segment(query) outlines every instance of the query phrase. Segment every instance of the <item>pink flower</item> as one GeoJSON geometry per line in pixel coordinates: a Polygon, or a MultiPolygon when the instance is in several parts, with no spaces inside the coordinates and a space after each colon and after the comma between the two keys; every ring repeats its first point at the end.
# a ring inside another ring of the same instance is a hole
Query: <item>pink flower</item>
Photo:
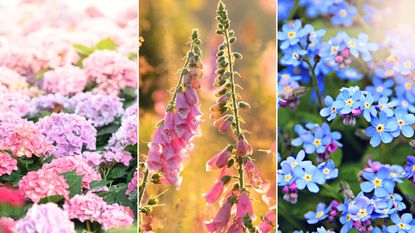
{"type": "Polygon", "coordinates": [[[249,144],[247,140],[245,138],[241,138],[239,139],[238,139],[236,148],[237,152],[237,155],[241,156],[245,155],[249,155],[252,154],[252,148],[249,144]]]}
{"type": "MultiPolygon", "coordinates": [[[[271,184],[268,188],[268,191],[264,194],[262,196],[263,201],[264,201],[269,207],[274,208],[276,204],[275,196],[276,198],[276,182],[271,182],[271,184]]],[[[291,187],[296,189],[295,181],[292,185],[293,186],[295,186],[295,187],[291,187]]]]}
{"type": "Polygon", "coordinates": [[[100,197],[92,193],[88,193],[84,195],[76,195],[72,198],[66,201],[64,205],[64,208],[68,213],[70,219],[77,219],[83,222],[87,220],[93,222],[95,221],[100,223],[102,219],[101,214],[105,211],[107,207],[107,203],[100,197]]]}
{"type": "Polygon", "coordinates": [[[234,221],[230,227],[229,228],[227,232],[228,233],[245,233],[245,228],[243,222],[243,218],[237,217],[234,220],[234,221]]]}
{"type": "Polygon", "coordinates": [[[10,175],[11,174],[13,170],[17,170],[17,161],[8,154],[4,152],[0,152],[0,176],[6,174],[10,175]]]}
{"type": "Polygon", "coordinates": [[[41,157],[43,155],[48,156],[55,151],[54,147],[37,129],[33,123],[27,122],[28,123],[23,123],[15,127],[11,133],[6,139],[3,143],[0,143],[0,148],[5,150],[9,150],[16,156],[21,157],[25,157],[29,158],[33,155],[37,157],[41,157]]]}
{"type": "Polygon", "coordinates": [[[19,184],[19,189],[24,192],[25,197],[31,199],[34,203],[38,203],[42,199],[49,196],[63,196],[64,198],[68,198],[69,194],[68,190],[69,186],[63,176],[58,175],[57,173],[52,170],[45,170],[41,169],[37,171],[28,172],[20,181],[19,184]]]}
{"type": "Polygon", "coordinates": [[[270,185],[268,181],[263,178],[259,172],[258,169],[255,164],[250,160],[248,160],[245,164],[245,170],[249,181],[251,185],[257,192],[261,193],[265,193],[268,189],[270,185]]]}
{"type": "Polygon", "coordinates": [[[5,217],[1,217],[0,220],[0,232],[3,233],[13,233],[17,232],[15,230],[16,221],[15,221],[11,218],[5,217]]]}
{"type": "Polygon", "coordinates": [[[108,205],[106,209],[102,214],[101,219],[101,223],[104,230],[107,230],[117,228],[117,229],[122,228],[126,228],[131,227],[132,224],[134,220],[134,215],[132,211],[129,207],[122,206],[117,204],[111,204],[113,205],[108,205]]]}
{"type": "Polygon", "coordinates": [[[226,179],[225,176],[229,176],[231,174],[231,170],[229,168],[225,167],[226,168],[223,168],[219,176],[211,190],[207,193],[203,195],[203,196],[209,204],[211,204],[217,201],[222,194],[225,186],[223,179],[226,179]]]}
{"type": "Polygon", "coordinates": [[[16,232],[21,233],[46,232],[55,233],[76,233],[74,223],[69,220],[68,213],[60,208],[54,203],[48,203],[40,205],[35,204],[29,209],[24,218],[18,221],[16,225],[16,232]]]}
{"type": "Polygon", "coordinates": [[[59,158],[52,160],[52,162],[43,165],[42,170],[48,171],[52,171],[58,174],[60,174],[75,170],[77,175],[82,176],[82,184],[85,189],[89,189],[89,186],[92,181],[97,181],[102,179],[99,173],[85,162],[82,158],[82,156],[67,156],[65,157],[59,158]]]}
{"type": "Polygon", "coordinates": [[[269,210],[262,221],[258,227],[259,232],[262,233],[267,233],[274,229],[275,225],[276,213],[275,209],[270,209],[272,210],[269,210]]]}
{"type": "Polygon", "coordinates": [[[135,171],[134,175],[130,182],[128,183],[128,187],[126,193],[126,195],[130,195],[132,193],[137,190],[138,179],[137,175],[137,171],[135,171]]]}
{"type": "Polygon", "coordinates": [[[25,204],[24,193],[19,190],[3,186],[0,186],[0,204],[6,203],[7,204],[14,206],[22,206],[25,204]]]}
{"type": "Polygon", "coordinates": [[[182,91],[180,91],[177,93],[176,102],[176,109],[177,113],[181,118],[186,119],[190,111],[190,107],[188,103],[187,102],[185,95],[182,91]]]}
{"type": "Polygon", "coordinates": [[[242,193],[239,197],[238,199],[237,206],[237,211],[236,216],[239,217],[244,218],[247,213],[248,213],[251,218],[255,218],[253,211],[252,205],[251,201],[249,197],[246,193],[242,193]]]}
{"type": "Polygon", "coordinates": [[[20,74],[13,70],[5,66],[1,66],[0,69],[0,86],[5,86],[8,90],[13,91],[20,91],[28,88],[28,83],[26,82],[26,78],[20,75],[20,74]]]}
{"type": "Polygon", "coordinates": [[[59,67],[54,70],[48,71],[44,74],[43,88],[50,93],[57,93],[61,94],[65,96],[70,96],[82,91],[85,87],[87,83],[87,78],[82,70],[78,67],[71,65],[66,65],[68,66],[59,67]]]}
{"type": "Polygon", "coordinates": [[[206,167],[206,171],[209,171],[213,169],[222,168],[226,165],[231,154],[231,153],[232,147],[228,148],[226,148],[217,154],[215,155],[207,162],[206,167]]]}
{"type": "MultiPolygon", "coordinates": [[[[161,144],[153,143],[149,143],[149,150],[146,164],[147,164],[148,169],[151,171],[156,171],[161,169],[162,167],[161,159],[162,153],[162,148],[161,144]]],[[[156,134],[159,134],[160,130],[160,129],[161,128],[157,129],[156,134]]]]}
{"type": "Polygon", "coordinates": [[[208,230],[208,232],[222,232],[227,225],[230,217],[232,206],[233,204],[229,203],[231,202],[226,202],[220,209],[212,222],[208,222],[206,220],[205,225],[208,230]]]}

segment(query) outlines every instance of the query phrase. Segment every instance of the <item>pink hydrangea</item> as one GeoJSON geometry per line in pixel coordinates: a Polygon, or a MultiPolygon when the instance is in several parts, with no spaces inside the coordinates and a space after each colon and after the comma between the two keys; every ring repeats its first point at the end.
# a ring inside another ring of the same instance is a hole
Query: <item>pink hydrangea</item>
{"type": "Polygon", "coordinates": [[[22,157],[24,156],[29,158],[33,155],[39,157],[43,155],[47,156],[54,152],[55,150],[54,146],[36,129],[34,124],[30,122],[25,122],[13,128],[13,130],[8,136],[0,145],[0,149],[6,150],[10,150],[15,156],[22,157]]]}
{"type": "Polygon", "coordinates": [[[134,220],[134,216],[130,208],[122,206],[115,204],[110,205],[106,203],[103,199],[95,194],[89,192],[89,193],[82,195],[76,195],[71,199],[66,201],[64,205],[64,209],[69,212],[69,219],[77,219],[83,222],[87,220],[100,223],[105,231],[114,228],[120,228],[127,227],[131,226],[134,220]]]}
{"type": "Polygon", "coordinates": [[[4,46],[0,48],[0,65],[3,66],[7,67],[13,70],[22,75],[25,75],[33,73],[32,69],[31,68],[30,50],[27,49],[23,46],[16,44],[12,44],[8,46],[4,46]]]}
{"type": "Polygon", "coordinates": [[[19,169],[17,167],[17,161],[8,154],[3,152],[0,152],[0,176],[7,174],[9,175],[13,172],[12,171],[19,169]]]}
{"type": "Polygon", "coordinates": [[[58,174],[62,174],[71,171],[76,171],[76,175],[82,176],[82,184],[85,189],[89,189],[89,184],[93,181],[101,180],[101,176],[95,169],[90,166],[83,160],[82,156],[68,156],[52,160],[50,163],[43,165],[42,170],[48,171],[52,171],[58,174]]]}
{"type": "Polygon", "coordinates": [[[66,201],[64,205],[64,209],[68,212],[70,219],[77,219],[83,222],[87,220],[94,222],[101,222],[101,214],[105,211],[107,207],[107,203],[100,197],[92,193],[88,193],[84,195],[76,195],[71,199],[66,201]]]}
{"type": "Polygon", "coordinates": [[[133,145],[137,144],[138,140],[138,136],[137,132],[138,128],[138,124],[137,115],[132,115],[130,116],[122,119],[122,122],[120,128],[114,133],[113,134],[108,142],[108,144],[107,148],[123,148],[129,145],[133,145]]]}
{"type": "Polygon", "coordinates": [[[17,115],[22,117],[26,115],[30,112],[31,107],[30,106],[30,98],[26,95],[22,93],[18,92],[5,91],[0,88],[0,112],[11,112],[17,115]]]}
{"type": "Polygon", "coordinates": [[[49,170],[39,169],[41,170],[28,172],[19,182],[19,189],[24,192],[25,197],[30,199],[35,203],[39,203],[40,200],[46,197],[58,195],[68,199],[69,194],[68,189],[68,185],[64,177],[58,174],[53,170],[49,170]]]}
{"type": "Polygon", "coordinates": [[[20,75],[20,74],[13,70],[5,66],[1,66],[0,69],[0,85],[5,86],[8,90],[12,91],[16,91],[23,90],[28,88],[28,83],[26,82],[26,78],[20,75]]]}
{"type": "Polygon", "coordinates": [[[24,218],[18,221],[15,227],[17,232],[22,233],[44,232],[57,233],[75,233],[75,226],[73,222],[69,220],[68,213],[60,208],[54,203],[48,203],[40,205],[35,204],[29,209],[24,218]]]}
{"type": "Polygon", "coordinates": [[[101,223],[104,230],[108,230],[116,228],[117,229],[122,228],[126,228],[131,227],[132,224],[134,220],[134,215],[132,211],[129,207],[122,206],[117,204],[111,204],[113,205],[108,205],[106,210],[102,213],[102,221],[101,223]]]}
{"type": "Polygon", "coordinates": [[[1,217],[0,220],[0,232],[3,233],[15,233],[16,231],[15,229],[16,221],[11,218],[5,217],[1,217]]]}
{"type": "Polygon", "coordinates": [[[1,112],[0,110],[0,141],[5,141],[14,130],[15,128],[16,127],[28,121],[24,119],[23,119],[19,116],[11,112],[1,112]]]}
{"type": "Polygon", "coordinates": [[[127,87],[136,88],[137,86],[137,64],[126,57],[116,52],[107,50],[100,51],[96,51],[83,61],[84,69],[89,81],[94,81],[99,85],[92,91],[96,92],[109,94],[114,95],[118,95],[120,91],[127,87]]]}
{"type": "Polygon", "coordinates": [[[68,66],[59,67],[53,70],[48,71],[44,74],[43,83],[43,89],[50,93],[57,93],[61,94],[65,96],[70,96],[82,91],[85,87],[87,83],[87,78],[84,73],[83,70],[78,67],[71,65],[66,65],[68,66]]]}
{"type": "Polygon", "coordinates": [[[128,187],[126,193],[128,195],[129,195],[135,191],[137,190],[138,179],[137,175],[137,171],[135,171],[134,175],[130,182],[128,183],[128,187]]]}

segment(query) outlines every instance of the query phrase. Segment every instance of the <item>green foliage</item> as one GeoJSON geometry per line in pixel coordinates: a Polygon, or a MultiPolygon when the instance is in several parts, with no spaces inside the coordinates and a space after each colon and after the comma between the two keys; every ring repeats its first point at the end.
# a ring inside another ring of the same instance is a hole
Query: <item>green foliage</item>
{"type": "Polygon", "coordinates": [[[82,192],[82,176],[77,175],[76,172],[77,171],[71,171],[62,174],[64,177],[69,187],[69,196],[72,197],[76,195],[77,194],[81,194],[82,192]]]}

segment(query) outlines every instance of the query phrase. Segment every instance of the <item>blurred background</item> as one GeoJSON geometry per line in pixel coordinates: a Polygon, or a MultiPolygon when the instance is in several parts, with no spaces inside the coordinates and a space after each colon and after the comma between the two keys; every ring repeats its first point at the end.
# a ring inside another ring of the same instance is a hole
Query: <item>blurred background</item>
{"type": "MultiPolygon", "coordinates": [[[[212,85],[214,78],[216,48],[222,39],[216,35],[216,9],[217,1],[201,0],[141,0],[140,5],[139,20],[140,50],[140,80],[139,85],[140,127],[139,131],[140,145],[140,154],[147,154],[147,144],[151,139],[156,124],[163,116],[166,104],[170,96],[168,90],[172,90],[178,79],[178,70],[183,64],[183,58],[188,48],[188,43],[192,28],[198,28],[202,40],[203,60],[205,77],[199,95],[202,103],[203,121],[201,128],[202,136],[195,139],[195,148],[183,172],[183,183],[180,191],[168,185],[151,185],[147,191],[153,195],[169,190],[159,198],[164,205],[154,209],[152,221],[153,231],[160,232],[162,228],[164,232],[205,232],[203,221],[212,218],[217,211],[218,205],[208,206],[202,195],[210,190],[218,176],[218,171],[205,172],[205,163],[215,154],[222,150],[231,139],[230,136],[219,134],[209,118],[209,106],[215,102],[214,91],[212,85]]],[[[275,41],[276,35],[275,0],[254,1],[250,0],[225,0],[230,15],[231,25],[238,39],[234,48],[243,55],[244,59],[236,63],[236,70],[243,76],[238,81],[245,90],[239,92],[244,100],[251,104],[251,110],[241,112],[249,131],[247,138],[255,150],[253,155],[260,170],[267,179],[274,183],[276,174],[274,149],[276,120],[275,99],[276,80],[275,75],[275,41]]],[[[268,210],[260,195],[254,194],[252,198],[254,202],[254,211],[259,215],[255,223],[257,225],[268,210]]]]}

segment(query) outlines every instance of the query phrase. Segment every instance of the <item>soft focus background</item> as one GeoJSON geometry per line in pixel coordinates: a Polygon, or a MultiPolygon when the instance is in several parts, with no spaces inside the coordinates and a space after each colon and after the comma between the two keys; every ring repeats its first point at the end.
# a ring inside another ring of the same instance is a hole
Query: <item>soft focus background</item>
{"type": "MultiPolygon", "coordinates": [[[[183,58],[188,48],[187,43],[193,28],[198,28],[201,36],[205,77],[200,92],[203,116],[203,121],[201,129],[202,135],[195,140],[195,149],[184,169],[182,186],[179,191],[170,186],[152,185],[147,191],[153,195],[169,190],[159,198],[163,206],[154,209],[152,225],[155,232],[188,232],[205,232],[203,221],[214,217],[217,206],[208,207],[202,195],[209,191],[218,175],[218,171],[205,172],[205,163],[231,140],[228,136],[219,134],[209,118],[209,106],[215,102],[212,84],[214,77],[216,48],[221,39],[216,34],[216,1],[200,0],[160,0],[156,1],[142,0],[140,4],[140,20],[139,25],[142,44],[140,51],[140,80],[139,85],[140,105],[140,128],[139,132],[140,154],[147,154],[147,144],[150,140],[156,124],[163,116],[166,102],[170,97],[168,90],[172,90],[178,79],[178,70],[183,64],[183,58]]],[[[273,150],[275,138],[275,30],[275,1],[269,0],[254,1],[250,0],[225,0],[231,18],[231,27],[235,30],[238,40],[234,46],[245,58],[237,63],[236,70],[241,73],[242,79],[237,80],[245,90],[239,92],[243,99],[251,104],[251,110],[241,112],[249,131],[247,138],[255,150],[253,155],[263,175],[271,182],[275,182],[275,158],[273,150]]],[[[256,193],[253,197],[255,213],[265,215],[268,209],[256,193]]],[[[262,219],[257,216],[256,225],[262,219]]]]}

